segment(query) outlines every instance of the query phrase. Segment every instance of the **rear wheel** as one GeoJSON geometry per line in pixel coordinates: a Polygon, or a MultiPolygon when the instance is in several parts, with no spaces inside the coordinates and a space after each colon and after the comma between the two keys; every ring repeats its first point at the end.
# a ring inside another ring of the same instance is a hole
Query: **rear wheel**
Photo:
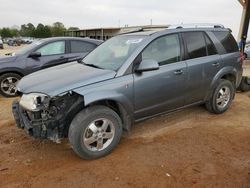
{"type": "Polygon", "coordinates": [[[120,118],[116,112],[107,107],[103,106],[94,106],[85,109],[78,113],[71,123],[69,130],[69,141],[73,149],[81,158],[88,159],[96,159],[104,156],[110,153],[116,146],[119,142],[122,134],[122,123],[120,118]]]}
{"type": "Polygon", "coordinates": [[[235,89],[233,83],[227,80],[221,79],[223,80],[220,80],[213,92],[212,96],[209,101],[206,102],[206,108],[211,112],[216,114],[220,114],[225,112],[230,106],[234,97],[235,93],[235,89]]]}
{"type": "Polygon", "coordinates": [[[21,76],[15,73],[7,73],[0,76],[0,94],[5,97],[16,97],[17,95],[17,88],[16,86],[18,82],[21,78],[21,76]]]}

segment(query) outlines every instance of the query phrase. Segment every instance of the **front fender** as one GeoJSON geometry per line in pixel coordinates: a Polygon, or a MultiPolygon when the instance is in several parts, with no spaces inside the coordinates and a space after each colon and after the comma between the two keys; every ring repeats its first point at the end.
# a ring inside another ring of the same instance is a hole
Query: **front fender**
{"type": "Polygon", "coordinates": [[[121,77],[112,79],[102,82],[87,86],[75,89],[73,91],[84,97],[84,105],[86,106],[92,103],[104,100],[111,100],[123,106],[126,110],[129,115],[133,116],[134,109],[133,100],[133,76],[131,75],[121,77]]]}
{"type": "Polygon", "coordinates": [[[104,100],[111,100],[116,102],[121,105],[127,110],[129,114],[133,114],[132,113],[133,106],[128,98],[120,93],[118,93],[115,91],[101,91],[103,92],[99,92],[89,93],[84,95],[84,105],[87,106],[92,103],[104,100]]]}

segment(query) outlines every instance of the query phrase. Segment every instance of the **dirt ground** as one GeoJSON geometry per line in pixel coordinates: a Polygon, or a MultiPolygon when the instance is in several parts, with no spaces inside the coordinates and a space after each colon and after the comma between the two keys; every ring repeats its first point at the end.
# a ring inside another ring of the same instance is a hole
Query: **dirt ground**
{"type": "Polygon", "coordinates": [[[81,187],[85,188],[94,187],[139,187],[143,188],[150,187],[185,187],[208,187],[245,188],[250,187],[250,93],[237,93],[236,97],[231,107],[225,114],[219,115],[214,115],[207,112],[203,106],[194,107],[172,114],[160,117],[140,123],[134,126],[131,132],[127,137],[123,137],[117,148],[109,155],[98,160],[90,161],[82,160],[75,155],[66,139],[60,144],[53,143],[49,141],[36,140],[26,135],[24,131],[16,128],[11,112],[11,104],[13,99],[0,98],[0,187],[51,187],[55,188],[60,187],[81,187]]]}

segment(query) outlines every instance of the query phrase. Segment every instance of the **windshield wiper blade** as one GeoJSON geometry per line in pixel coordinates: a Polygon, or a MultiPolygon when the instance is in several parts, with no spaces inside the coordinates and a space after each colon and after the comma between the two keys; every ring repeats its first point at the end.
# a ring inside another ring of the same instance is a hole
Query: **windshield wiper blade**
{"type": "Polygon", "coordinates": [[[84,65],[96,68],[100,69],[104,69],[96,65],[92,64],[88,64],[83,62],[84,65]]]}

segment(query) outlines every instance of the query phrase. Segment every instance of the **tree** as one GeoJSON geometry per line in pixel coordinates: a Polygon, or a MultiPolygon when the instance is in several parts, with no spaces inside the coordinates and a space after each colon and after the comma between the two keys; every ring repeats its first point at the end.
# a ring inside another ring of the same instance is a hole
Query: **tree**
{"type": "Polygon", "coordinates": [[[12,35],[12,36],[16,37],[20,36],[19,30],[17,29],[12,28],[11,30],[10,28],[12,35]]]}
{"type": "Polygon", "coordinates": [[[39,23],[36,28],[34,33],[34,37],[39,38],[43,38],[44,32],[44,25],[40,23],[39,23]]]}
{"type": "Polygon", "coordinates": [[[32,23],[28,23],[27,26],[28,34],[27,32],[28,36],[33,37],[34,37],[35,33],[35,27],[32,23]]]}
{"type": "Polygon", "coordinates": [[[43,37],[45,38],[53,36],[52,35],[52,34],[50,26],[45,26],[44,29],[43,37]]]}
{"type": "Polygon", "coordinates": [[[51,28],[52,36],[63,36],[64,35],[64,31],[66,31],[66,29],[63,24],[64,23],[59,22],[55,22],[51,28]]]}
{"type": "Polygon", "coordinates": [[[13,32],[12,34],[11,29],[7,28],[3,28],[2,30],[1,28],[1,37],[4,38],[9,38],[13,37],[13,32]]]}

